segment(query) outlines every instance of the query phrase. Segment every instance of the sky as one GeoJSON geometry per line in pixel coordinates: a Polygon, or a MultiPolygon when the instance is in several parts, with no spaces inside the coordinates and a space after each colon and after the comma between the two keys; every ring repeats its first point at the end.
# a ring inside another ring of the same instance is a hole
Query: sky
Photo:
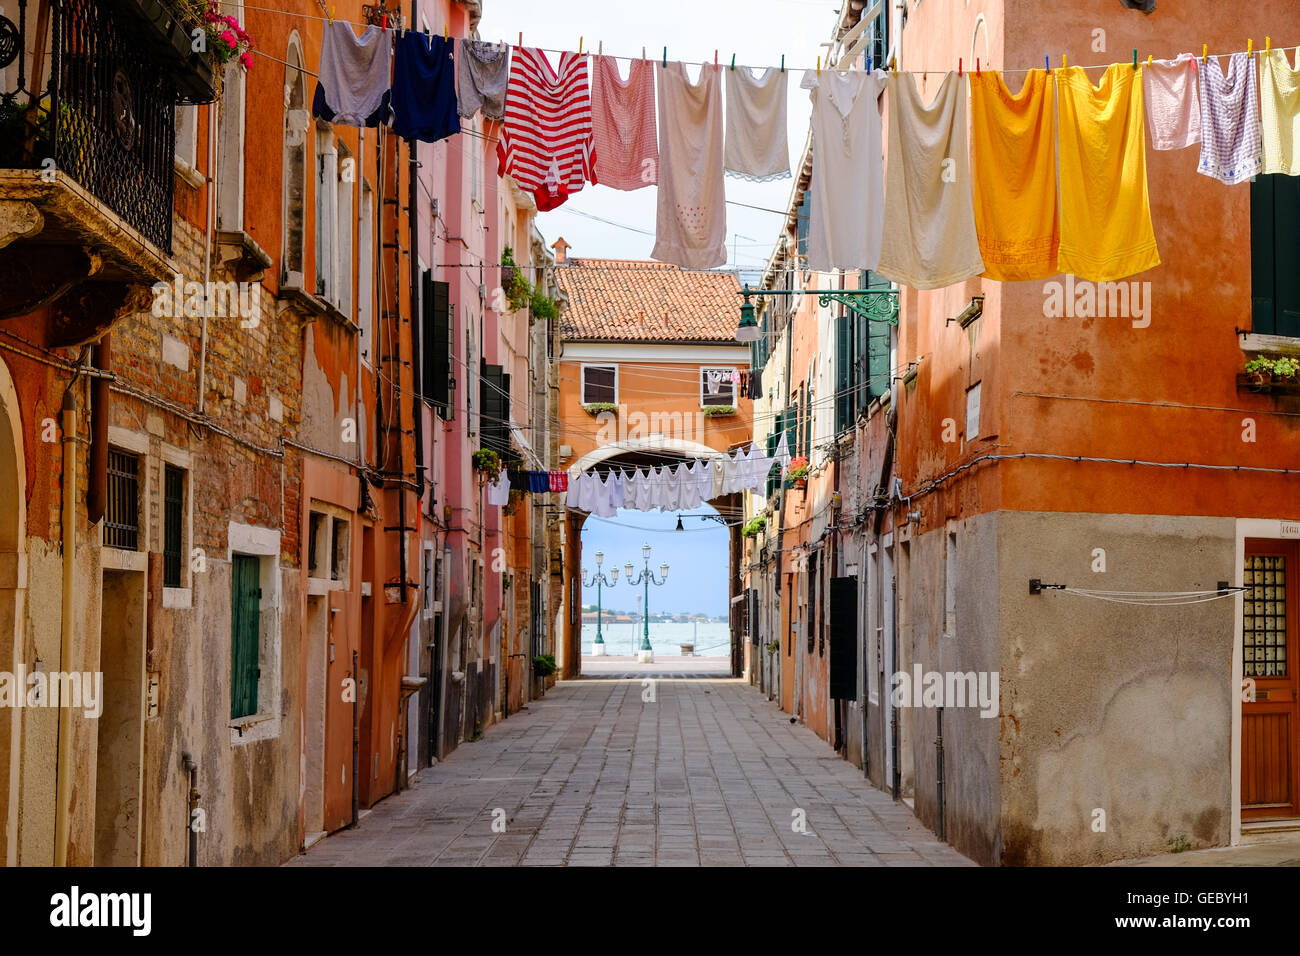
{"type": "MultiPolygon", "coordinates": [[[[573,0],[566,4],[539,4],[534,0],[484,0],[479,32],[483,40],[516,43],[522,30],[524,45],[576,51],[581,35],[584,52],[594,53],[602,42],[605,55],[640,57],[643,46],[647,57],[662,59],[665,45],[669,61],[712,64],[716,48],[719,65],[729,66],[734,52],[737,66],[779,67],[784,53],[787,67],[789,147],[792,165],[798,161],[805,141],[810,105],[807,92],[798,87],[803,74],[790,68],[812,67],[825,50],[820,44],[830,38],[842,0],[603,0],[573,0]]],[[[650,187],[630,192],[589,185],[557,210],[540,214],[536,224],[549,243],[562,235],[571,246],[570,256],[648,259],[654,240],[656,188],[650,187]],[[588,218],[595,215],[618,226],[588,218]]],[[[735,202],[783,212],[791,197],[792,179],[754,184],[730,177],[726,178],[728,267],[763,269],[781,227],[782,215],[736,206],[735,202]]],[[[699,77],[699,66],[687,70],[692,81],[699,77]]],[[[627,63],[619,63],[625,77],[627,63]]]]}
{"type": "MultiPolygon", "coordinates": [[[[719,64],[729,68],[734,53],[737,66],[779,67],[784,54],[788,79],[787,126],[791,165],[799,161],[806,137],[810,106],[807,92],[799,88],[803,68],[814,66],[833,30],[843,0],[603,0],[573,0],[567,4],[539,4],[534,0],[484,0],[479,30],[481,39],[515,44],[522,30],[524,46],[576,51],[581,36],[585,52],[619,56],[663,59],[665,45],[669,61],[712,64],[716,50],[719,64]]],[[[605,551],[605,572],[631,561],[640,569],[642,544],[650,543],[652,570],[665,560],[671,567],[666,587],[651,587],[651,611],[727,614],[727,530],[717,523],[687,516],[685,532],[675,532],[676,513],[620,511],[614,519],[588,518],[582,530],[584,567],[594,572],[594,551],[605,551]]],[[[654,242],[656,189],[651,187],[629,192],[588,185],[557,210],[538,215],[537,225],[549,244],[562,235],[571,246],[569,255],[648,260],[654,242]]],[[[754,183],[726,178],[728,267],[762,270],[778,236],[791,195],[793,179],[754,183]]],[[[606,608],[635,611],[642,588],[628,588],[621,569],[619,584],[602,592],[606,608]]],[[[594,588],[584,589],[582,603],[595,604],[596,594],[594,588]]],[[[698,78],[700,66],[687,67],[692,82],[698,78]]],[[[689,513],[716,512],[705,505],[689,513]]],[[[554,66],[559,56],[548,52],[554,66]]]]}
{"type": "MultiPolygon", "coordinates": [[[[670,568],[666,586],[651,585],[649,598],[651,613],[704,613],[714,617],[728,614],[728,531],[720,523],[693,516],[718,513],[708,505],[683,511],[683,532],[676,532],[677,513],[644,512],[620,510],[614,518],[588,517],[581,530],[583,567],[589,580],[595,572],[594,554],[598,549],[604,552],[603,572],[607,581],[613,568],[619,568],[619,580],[613,588],[603,587],[601,599],[603,609],[637,612],[637,596],[644,595],[644,584],[632,589],[626,585],[624,566],[630,561],[639,574],[645,564],[641,549],[644,544],[651,545],[650,566],[657,580],[660,564],[666,561],[670,568]]],[[[595,586],[583,590],[582,604],[596,604],[595,586]]]]}

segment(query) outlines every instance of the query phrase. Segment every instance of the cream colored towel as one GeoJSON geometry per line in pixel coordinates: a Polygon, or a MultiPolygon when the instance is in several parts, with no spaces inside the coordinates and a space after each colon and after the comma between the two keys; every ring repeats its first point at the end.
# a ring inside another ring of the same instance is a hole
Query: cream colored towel
{"type": "Polygon", "coordinates": [[[971,174],[968,158],[965,83],[954,73],[948,73],[929,107],[923,105],[911,73],[891,73],[888,82],[889,126],[884,235],[890,238],[884,245],[876,272],[881,276],[916,289],[937,289],[977,276],[985,271],[975,226],[971,174]]]}
{"type": "Polygon", "coordinates": [[[770,67],[758,78],[746,67],[726,69],[726,110],[725,167],[727,174],[752,181],[761,182],[790,177],[787,125],[787,82],[785,72],[770,67]]]}
{"type": "Polygon", "coordinates": [[[1300,136],[1300,70],[1292,69],[1283,49],[1275,49],[1262,57],[1260,82],[1264,164],[1262,173],[1269,174],[1300,175],[1300,153],[1295,146],[1300,136]]]}
{"type": "Polygon", "coordinates": [[[1155,60],[1143,69],[1146,121],[1152,147],[1157,150],[1181,149],[1201,142],[1200,113],[1196,58],[1190,54],[1184,54],[1173,60],[1155,60]]]}
{"type": "Polygon", "coordinates": [[[689,269],[711,269],[726,263],[726,225],[723,156],[723,125],[720,70],[704,64],[698,84],[690,84],[684,65],[674,61],[666,67],[656,63],[659,115],[659,155],[656,238],[651,257],[689,269]]]}

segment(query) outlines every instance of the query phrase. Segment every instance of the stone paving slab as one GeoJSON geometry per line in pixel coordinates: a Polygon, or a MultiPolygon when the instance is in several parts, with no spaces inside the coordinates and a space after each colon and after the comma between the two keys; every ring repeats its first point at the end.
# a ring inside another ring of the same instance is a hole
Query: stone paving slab
{"type": "Polygon", "coordinates": [[[488,728],[481,741],[464,743],[442,763],[419,772],[409,790],[380,802],[355,829],[326,838],[286,865],[585,866],[974,866],[972,862],[933,836],[908,810],[874,787],[807,728],[799,726],[742,680],[657,678],[648,702],[642,675],[626,679],[603,675],[599,678],[560,682],[526,710],[488,728]],[[792,822],[804,818],[806,832],[795,832],[792,822]]]}

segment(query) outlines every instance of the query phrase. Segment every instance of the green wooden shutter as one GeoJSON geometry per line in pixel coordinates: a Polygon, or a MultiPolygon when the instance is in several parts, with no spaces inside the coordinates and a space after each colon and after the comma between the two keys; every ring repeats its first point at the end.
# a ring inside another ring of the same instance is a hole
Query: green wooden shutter
{"type": "Polygon", "coordinates": [[[837,435],[851,427],[856,416],[853,368],[854,363],[853,336],[856,315],[851,311],[846,309],[844,314],[836,319],[836,343],[835,362],[836,366],[835,429],[837,435]]]}
{"type": "Polygon", "coordinates": [[[425,272],[422,302],[423,343],[422,395],[436,406],[444,418],[450,419],[451,359],[453,352],[452,325],[448,283],[433,281],[431,273],[425,272]]]}
{"type": "Polygon", "coordinates": [[[1271,175],[1260,175],[1251,183],[1252,329],[1257,334],[1275,334],[1277,324],[1275,223],[1275,182],[1278,177],[1271,175]]]}
{"type": "MultiPolygon", "coordinates": [[[[884,322],[863,322],[859,340],[859,355],[862,362],[863,405],[868,404],[871,399],[883,396],[890,391],[890,347],[892,326],[884,322]]],[[[891,285],[889,281],[870,271],[864,271],[863,288],[872,289],[889,289],[891,285]]]]}
{"type": "Polygon", "coordinates": [[[235,554],[232,561],[231,644],[232,663],[231,676],[231,719],[254,715],[257,710],[259,669],[260,591],[259,560],[255,557],[235,554]]]}
{"type": "Polygon", "coordinates": [[[810,216],[811,177],[797,208],[796,231],[796,248],[798,257],[806,257],[807,251],[810,216]]]}

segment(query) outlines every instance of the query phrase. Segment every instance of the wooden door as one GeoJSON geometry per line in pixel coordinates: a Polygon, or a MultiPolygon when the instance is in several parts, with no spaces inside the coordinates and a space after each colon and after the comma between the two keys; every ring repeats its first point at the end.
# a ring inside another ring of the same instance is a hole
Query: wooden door
{"type": "Polygon", "coordinates": [[[1242,820],[1296,817],[1300,812],[1300,762],[1297,751],[1300,740],[1300,669],[1297,665],[1297,600],[1300,595],[1300,542],[1248,538],[1245,543],[1243,645],[1242,762],[1242,820]]]}

